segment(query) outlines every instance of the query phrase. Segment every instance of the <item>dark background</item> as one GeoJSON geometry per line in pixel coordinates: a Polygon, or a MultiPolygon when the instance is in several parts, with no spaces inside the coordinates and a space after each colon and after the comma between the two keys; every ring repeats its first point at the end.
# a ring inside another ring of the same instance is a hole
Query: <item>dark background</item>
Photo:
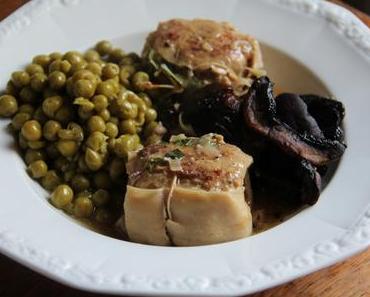
{"type": "Polygon", "coordinates": [[[343,2],[345,2],[367,13],[368,14],[370,14],[370,0],[347,0],[343,2]]]}

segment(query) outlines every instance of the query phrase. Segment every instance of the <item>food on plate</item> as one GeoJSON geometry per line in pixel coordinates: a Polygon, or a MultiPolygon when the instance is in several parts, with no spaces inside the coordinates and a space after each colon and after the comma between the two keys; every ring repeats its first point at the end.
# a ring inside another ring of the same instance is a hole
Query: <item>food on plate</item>
{"type": "Polygon", "coordinates": [[[16,137],[21,153],[28,167],[27,171],[31,177],[39,181],[46,190],[52,192],[50,202],[55,206],[77,217],[112,223],[120,216],[120,208],[116,206],[123,203],[125,175],[124,165],[128,152],[138,150],[143,144],[159,142],[165,130],[157,120],[157,114],[147,93],[136,91],[130,77],[140,73],[140,59],[134,54],[126,54],[121,49],[115,48],[107,41],[100,41],[95,48],[82,53],[73,51],[36,56],[24,70],[13,72],[4,94],[0,98],[0,116],[12,117],[10,128],[16,137]]]}
{"type": "MultiPolygon", "coordinates": [[[[257,197],[263,195],[280,197],[285,200],[297,201],[304,204],[315,204],[322,188],[320,176],[325,175],[326,167],[339,159],[342,155],[346,147],[343,141],[343,133],[341,126],[344,115],[344,107],[339,101],[312,95],[300,95],[284,93],[274,98],[272,82],[266,76],[256,79],[247,94],[238,97],[231,88],[214,85],[205,86],[187,101],[183,100],[179,110],[188,127],[197,135],[212,132],[224,135],[226,141],[238,146],[244,151],[253,156],[254,164],[251,169],[252,186],[257,197]]],[[[167,117],[163,124],[167,125],[167,117]]],[[[174,123],[170,122],[173,130],[174,123]]]]}
{"type": "Polygon", "coordinates": [[[344,109],[342,104],[337,101],[312,95],[300,95],[285,93],[281,94],[275,98],[273,97],[272,84],[267,77],[260,77],[254,84],[254,86],[244,99],[244,117],[246,125],[255,132],[266,137],[272,142],[289,154],[306,160],[317,166],[325,165],[340,158],[345,150],[345,146],[342,140],[342,132],[340,125],[344,116],[344,109]]]}
{"type": "Polygon", "coordinates": [[[173,19],[159,24],[157,29],[147,37],[142,56],[152,68],[155,76],[172,85],[174,92],[182,92],[188,89],[197,88],[215,82],[227,86],[232,86],[235,91],[242,93],[246,91],[251,84],[254,78],[264,72],[261,52],[258,41],[252,37],[241,33],[233,27],[230,23],[201,19],[188,20],[182,19],[173,19]]]}
{"type": "Polygon", "coordinates": [[[147,244],[188,246],[217,243],[242,238],[269,228],[306,206],[315,204],[329,176],[345,151],[344,132],[341,127],[345,112],[344,106],[337,100],[310,94],[281,93],[275,97],[273,93],[273,83],[266,74],[258,41],[251,36],[241,33],[229,23],[200,19],[191,20],[173,19],[159,24],[157,29],[148,35],[141,56],[135,53],[127,54],[107,41],[98,42],[94,48],[82,53],[75,51],[36,56],[25,69],[12,74],[4,93],[0,95],[0,117],[11,117],[10,130],[14,135],[30,176],[51,193],[51,204],[105,234],[147,244]]]}
{"type": "Polygon", "coordinates": [[[173,136],[169,143],[156,144],[147,146],[130,159],[127,164],[128,182],[124,206],[124,227],[130,239],[136,242],[160,245],[172,245],[185,246],[211,244],[233,240],[249,236],[252,231],[252,218],[250,210],[251,192],[249,181],[244,186],[244,180],[249,180],[247,171],[252,163],[252,158],[244,153],[238,147],[224,143],[222,135],[208,134],[199,138],[189,137],[183,135],[173,136]]]}

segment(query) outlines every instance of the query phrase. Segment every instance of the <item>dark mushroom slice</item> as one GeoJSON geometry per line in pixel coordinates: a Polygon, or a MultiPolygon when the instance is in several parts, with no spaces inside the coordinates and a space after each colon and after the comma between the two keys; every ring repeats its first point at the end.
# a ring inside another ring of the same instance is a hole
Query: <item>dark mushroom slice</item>
{"type": "Polygon", "coordinates": [[[251,182],[255,198],[255,203],[264,203],[266,199],[272,203],[274,208],[292,208],[307,204],[312,205],[318,201],[321,189],[321,177],[315,167],[305,160],[298,159],[282,152],[277,146],[271,143],[270,145],[262,148],[259,155],[255,159],[254,165],[251,170],[251,182]]]}
{"type": "Polygon", "coordinates": [[[345,114],[345,110],[343,104],[339,101],[315,95],[300,95],[301,99],[306,103],[308,111],[312,116],[316,119],[317,123],[327,139],[342,141],[344,133],[341,127],[341,124],[345,114]]]}
{"type": "Polygon", "coordinates": [[[230,142],[237,146],[241,146],[241,135],[244,129],[243,118],[241,112],[241,101],[234,93],[233,88],[226,88],[215,84],[213,85],[209,85],[199,90],[188,96],[188,100],[184,100],[182,105],[180,111],[183,116],[182,120],[186,123],[190,124],[196,135],[203,135],[211,132],[220,134],[224,136],[226,142],[230,142]]]}
{"type": "Polygon", "coordinates": [[[339,102],[334,109],[334,104],[331,105],[326,101],[331,99],[324,100],[322,105],[327,109],[332,110],[331,117],[324,118],[325,112],[318,112],[320,103],[308,96],[304,97],[309,102],[308,106],[300,96],[292,94],[284,94],[280,96],[275,100],[272,91],[273,84],[268,77],[261,77],[255,81],[249,91],[244,97],[244,119],[247,127],[264,136],[279,146],[287,153],[298,158],[302,158],[307,160],[316,166],[322,166],[339,159],[342,155],[346,147],[339,139],[340,130],[339,125],[343,117],[339,102]],[[310,113],[309,105],[314,112],[310,113]],[[317,120],[314,115],[319,115],[317,120]]]}

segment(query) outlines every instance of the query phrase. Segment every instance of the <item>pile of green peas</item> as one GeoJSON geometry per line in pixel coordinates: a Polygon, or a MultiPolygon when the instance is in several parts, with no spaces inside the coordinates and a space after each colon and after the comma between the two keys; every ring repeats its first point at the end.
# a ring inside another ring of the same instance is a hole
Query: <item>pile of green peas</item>
{"type": "Polygon", "coordinates": [[[30,176],[38,181],[47,190],[51,192],[50,202],[55,206],[78,218],[89,218],[101,223],[113,224],[120,214],[122,209],[123,192],[125,187],[125,162],[130,152],[140,149],[142,145],[160,142],[165,130],[157,120],[157,114],[146,91],[150,78],[143,70],[140,57],[133,53],[127,54],[107,41],[101,41],[84,53],[72,51],[63,54],[56,52],[46,55],[37,55],[24,70],[13,72],[4,92],[0,97],[0,117],[11,117],[10,129],[14,134],[30,176]]]}

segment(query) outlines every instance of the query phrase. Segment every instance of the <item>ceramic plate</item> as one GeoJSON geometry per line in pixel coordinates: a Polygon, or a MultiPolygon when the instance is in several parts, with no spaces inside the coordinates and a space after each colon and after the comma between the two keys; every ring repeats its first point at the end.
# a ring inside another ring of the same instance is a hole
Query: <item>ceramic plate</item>
{"type": "Polygon", "coordinates": [[[346,107],[345,130],[348,147],[331,181],[324,190],[318,203],[308,208],[276,227],[252,237],[228,243],[198,247],[160,247],[143,245],[112,239],[84,228],[47,203],[47,194],[27,176],[23,162],[11,147],[12,139],[6,132],[7,121],[0,121],[0,195],[1,199],[0,218],[0,251],[8,256],[46,276],[71,286],[87,290],[119,294],[185,295],[240,295],[254,292],[286,282],[332,264],[366,248],[370,242],[370,185],[368,172],[370,167],[370,109],[369,90],[370,68],[370,31],[350,13],[341,8],[323,1],[307,0],[246,1],[238,0],[199,0],[195,1],[155,0],[112,0],[108,1],[90,0],[33,0],[0,23],[1,87],[5,87],[6,81],[12,71],[23,66],[36,54],[74,49],[85,49],[102,39],[109,39],[126,50],[140,51],[147,33],[155,28],[159,21],[177,17],[192,18],[198,17],[230,21],[242,31],[253,35],[263,43],[267,67],[271,70],[271,76],[285,89],[300,92],[327,92],[342,100],[346,107]]]}

